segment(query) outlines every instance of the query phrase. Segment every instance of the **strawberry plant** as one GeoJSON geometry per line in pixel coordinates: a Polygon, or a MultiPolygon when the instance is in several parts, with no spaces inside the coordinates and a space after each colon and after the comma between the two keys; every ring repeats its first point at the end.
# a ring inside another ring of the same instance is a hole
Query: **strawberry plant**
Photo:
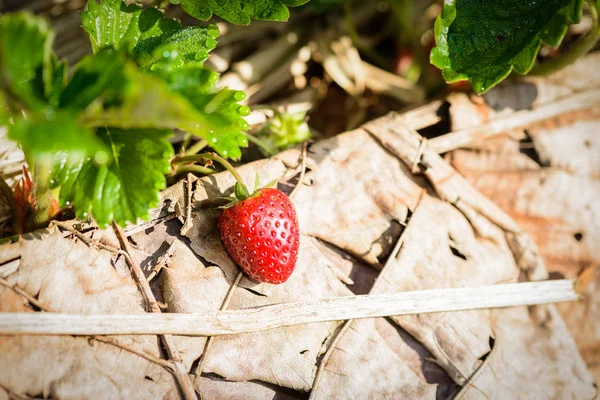
{"type": "MultiPolygon", "coordinates": [[[[246,97],[243,92],[217,87],[218,74],[202,64],[217,44],[219,32],[215,25],[185,27],[175,20],[164,18],[160,9],[143,7],[120,0],[90,0],[86,11],[81,14],[82,26],[89,36],[94,54],[83,58],[67,77],[67,63],[58,60],[52,50],[54,33],[46,20],[26,12],[0,16],[0,124],[8,128],[9,137],[21,145],[33,175],[34,211],[21,230],[45,225],[55,212],[55,197],[62,207],[72,207],[79,218],[93,217],[102,226],[113,220],[121,224],[146,217],[150,208],[157,205],[159,191],[165,187],[174,150],[168,140],[174,129],[181,129],[206,141],[219,155],[238,160],[247,141],[243,131],[249,127],[243,118],[250,113],[249,108],[238,103],[246,97]]],[[[181,1],[183,9],[199,19],[206,19],[214,13],[234,23],[247,24],[251,18],[285,20],[288,16],[287,6],[298,5],[307,1],[241,1],[220,5],[215,2],[190,1],[181,1]]]]}

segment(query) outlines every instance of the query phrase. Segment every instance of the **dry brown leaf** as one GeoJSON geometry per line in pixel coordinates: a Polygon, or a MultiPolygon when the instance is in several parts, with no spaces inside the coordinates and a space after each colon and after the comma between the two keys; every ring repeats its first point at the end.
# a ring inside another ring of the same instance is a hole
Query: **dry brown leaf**
{"type": "Polygon", "coordinates": [[[398,355],[387,346],[381,335],[377,332],[374,319],[352,321],[350,326],[336,346],[324,369],[323,377],[319,383],[314,389],[314,398],[319,399],[400,398],[435,398],[435,386],[427,383],[415,374],[398,355]]]}
{"type": "Polygon", "coordinates": [[[597,394],[594,386],[590,384],[589,372],[581,359],[573,354],[575,346],[560,316],[552,308],[543,326],[535,325],[526,307],[520,307],[511,309],[490,311],[495,340],[492,349],[477,372],[456,397],[458,399],[512,399],[516,398],[533,399],[560,399],[564,398],[593,399],[597,394]]]}
{"type": "Polygon", "coordinates": [[[202,399],[219,400],[238,400],[255,399],[286,400],[297,399],[298,397],[275,389],[263,384],[245,381],[240,382],[228,381],[213,376],[211,377],[202,377],[196,379],[196,384],[197,390],[202,399]]]}
{"type": "MultiPolygon", "coordinates": [[[[502,149],[488,147],[478,151],[458,150],[451,153],[447,158],[469,181],[511,215],[523,229],[532,235],[551,274],[574,279],[587,265],[600,265],[600,249],[597,245],[600,241],[600,183],[598,179],[600,168],[600,144],[597,133],[600,128],[600,108],[590,103],[590,110],[565,114],[527,129],[531,140],[521,143],[507,138],[502,149]]],[[[600,383],[600,350],[597,344],[600,340],[600,274],[587,287],[583,302],[558,305],[576,340],[582,355],[594,373],[596,383],[600,383]]],[[[600,54],[594,54],[561,73],[567,87],[581,81],[579,74],[583,68],[592,68],[589,63],[599,58],[600,54]]],[[[539,93],[559,93],[548,90],[548,85],[557,85],[561,81],[553,77],[546,81],[534,81],[539,93]]],[[[519,87],[513,84],[512,88],[503,90],[505,94],[517,92],[519,87]]],[[[463,108],[455,108],[454,119],[460,119],[463,108]]],[[[600,85],[594,80],[590,85],[600,85]]]]}
{"type": "MultiPolygon", "coordinates": [[[[412,217],[404,234],[404,244],[395,262],[381,279],[376,288],[376,293],[382,293],[435,288],[480,286],[512,281],[516,281],[519,271],[506,244],[499,245],[476,237],[467,219],[451,205],[429,196],[424,196],[412,217]]],[[[481,357],[489,351],[489,339],[493,334],[488,311],[475,310],[455,313],[428,314],[391,318],[424,345],[457,383],[462,384],[479,366],[481,357]]]]}
{"type": "MultiPolygon", "coordinates": [[[[130,398],[135,396],[145,398],[163,397],[176,388],[172,375],[163,368],[139,356],[108,344],[91,341],[83,337],[37,336],[6,336],[0,338],[0,384],[17,394],[42,397],[91,399],[98,398],[130,398]]],[[[21,263],[17,272],[8,277],[9,282],[25,290],[52,311],[70,313],[144,313],[141,295],[131,277],[119,275],[111,265],[111,254],[105,251],[94,250],[81,243],[63,238],[62,234],[53,229],[25,235],[19,240],[21,263]]],[[[160,358],[159,344],[155,336],[119,336],[117,341],[160,358]]],[[[23,299],[6,286],[0,286],[0,298],[2,302],[2,311],[32,311],[23,305],[23,299]]]]}
{"type": "MultiPolygon", "coordinates": [[[[332,322],[312,325],[291,327],[262,332],[214,338],[211,350],[205,360],[205,372],[211,372],[230,380],[240,381],[259,380],[280,386],[302,391],[309,391],[312,385],[317,357],[324,351],[323,345],[334,332],[339,323],[332,322]]],[[[302,236],[298,261],[294,273],[286,283],[281,285],[260,284],[243,278],[229,305],[230,309],[245,308],[274,303],[317,299],[352,294],[326,265],[326,261],[308,237],[302,236]]],[[[215,220],[210,218],[215,216],[214,211],[207,211],[198,215],[188,236],[202,240],[192,240],[191,246],[198,254],[209,262],[217,263],[224,270],[198,283],[197,291],[202,291],[207,296],[223,299],[230,283],[224,276],[231,276],[232,281],[238,271],[227,255],[220,242],[215,220]],[[210,232],[199,232],[201,226],[209,226],[210,232]]]]}
{"type": "MultiPolygon", "coordinates": [[[[543,276],[545,269],[535,247],[510,217],[471,186],[436,154],[425,148],[420,165],[440,197],[453,204],[467,219],[477,234],[475,238],[479,245],[489,247],[480,254],[494,254],[489,246],[496,247],[497,254],[508,253],[513,260],[499,264],[496,270],[497,279],[503,275],[516,277],[515,263],[525,270],[536,272],[528,276],[543,276]]],[[[423,316],[422,320],[432,319],[433,323],[423,324],[420,317],[412,327],[402,321],[417,317],[394,318],[398,323],[419,339],[432,354],[441,354],[438,361],[457,382],[483,374],[487,381],[503,381],[502,371],[507,370],[507,380],[512,377],[508,365],[478,373],[476,353],[483,350],[476,348],[470,355],[468,351],[443,354],[441,350],[450,349],[460,344],[460,340],[454,340],[455,330],[461,327],[447,313],[447,322],[442,324],[444,317],[437,316],[441,321],[435,321],[435,316],[423,316]],[[432,340],[431,336],[445,338],[441,341],[432,340]]],[[[434,218],[427,218],[419,225],[424,226],[435,225],[428,229],[418,229],[420,240],[415,240],[417,251],[423,253],[412,262],[421,268],[414,268],[416,287],[423,287],[438,284],[444,285],[452,284],[452,278],[467,282],[472,279],[490,279],[485,272],[494,274],[494,268],[469,274],[457,269],[455,276],[445,263],[440,263],[437,269],[422,270],[436,258],[436,248],[420,249],[428,241],[424,236],[428,230],[434,236],[437,230],[443,230],[438,225],[454,227],[454,223],[437,223],[444,218],[438,215],[434,218]]],[[[365,128],[374,135],[393,153],[408,165],[412,165],[420,147],[420,139],[417,133],[402,125],[398,117],[392,116],[371,122],[365,128]]],[[[533,363],[540,366],[546,376],[553,376],[548,382],[556,382],[556,388],[546,390],[558,390],[563,397],[571,393],[576,397],[586,396],[594,392],[590,376],[584,367],[573,370],[573,375],[568,376],[549,363],[539,352],[521,350],[518,354],[524,364],[533,363]]],[[[569,365],[580,365],[581,361],[569,336],[558,324],[555,332],[546,339],[535,343],[544,349],[546,355],[551,354],[551,362],[569,365]],[[554,350],[554,343],[558,340],[564,343],[559,350],[554,350]]],[[[538,329],[540,316],[552,315],[554,308],[550,307],[532,308],[527,322],[531,329],[538,329]]],[[[520,383],[517,394],[534,392],[535,382],[525,380],[520,383]]],[[[409,277],[403,275],[400,284],[391,281],[401,289],[403,284],[411,282],[411,269],[405,267],[406,261],[401,264],[409,277]]],[[[413,216],[405,234],[410,238],[409,231],[423,204],[427,205],[427,197],[424,198],[413,216]]],[[[486,391],[477,393],[483,397],[495,397],[492,383],[486,391]]],[[[475,328],[471,335],[486,327],[481,324],[467,325],[463,329],[475,328]]],[[[496,327],[492,317],[488,324],[492,337],[496,327]]],[[[460,237],[468,244],[470,235],[464,229],[460,237]]],[[[443,243],[443,238],[433,239],[436,244],[443,243]]],[[[389,275],[385,275],[381,281],[389,282],[389,275]]],[[[503,342],[500,346],[512,346],[511,342],[503,342]]],[[[469,350],[478,340],[473,340],[469,344],[469,350]]],[[[405,252],[404,246],[399,255],[400,260],[405,252]]],[[[501,359],[501,363],[511,363],[509,359],[501,359]]],[[[397,269],[390,269],[388,273],[393,274],[397,269]]],[[[377,291],[382,290],[383,284],[377,287],[377,291]]],[[[515,317],[520,309],[514,309],[515,317]]],[[[527,337],[521,338],[526,344],[527,337]]],[[[439,202],[446,207],[450,205],[439,202]]]]}

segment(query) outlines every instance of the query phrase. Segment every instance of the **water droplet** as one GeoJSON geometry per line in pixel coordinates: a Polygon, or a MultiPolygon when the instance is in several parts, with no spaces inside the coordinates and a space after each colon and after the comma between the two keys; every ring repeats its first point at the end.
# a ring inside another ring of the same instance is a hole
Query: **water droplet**
{"type": "Polygon", "coordinates": [[[208,77],[207,80],[209,84],[213,84],[217,82],[219,78],[219,76],[217,72],[211,71],[211,72],[208,77]]]}
{"type": "Polygon", "coordinates": [[[225,156],[229,153],[225,150],[222,152],[223,156],[225,156]]]}
{"type": "Polygon", "coordinates": [[[206,51],[202,50],[195,55],[195,59],[198,61],[202,61],[208,58],[208,54],[206,51]]]}
{"type": "Polygon", "coordinates": [[[242,91],[235,91],[234,96],[235,100],[237,101],[241,101],[245,99],[246,98],[246,94],[242,91]]]}
{"type": "Polygon", "coordinates": [[[216,45],[217,43],[215,39],[211,37],[211,38],[206,39],[204,43],[207,48],[213,49],[216,45]]]}
{"type": "Polygon", "coordinates": [[[217,140],[216,138],[212,138],[211,140],[214,144],[215,142],[216,144],[217,140]]]}
{"type": "Polygon", "coordinates": [[[50,182],[51,185],[54,185],[55,181],[54,179],[51,179],[50,182]]]}
{"type": "Polygon", "coordinates": [[[87,217],[88,215],[87,211],[86,213],[85,211],[83,214],[84,217],[87,217]]]}
{"type": "Polygon", "coordinates": [[[163,57],[165,58],[169,58],[171,54],[169,51],[164,51],[163,53],[163,57]]]}
{"type": "Polygon", "coordinates": [[[249,126],[248,122],[242,119],[240,120],[239,120],[237,124],[240,129],[242,130],[246,130],[250,127],[249,126]]]}
{"type": "Polygon", "coordinates": [[[70,206],[71,202],[70,204],[70,201],[67,201],[65,202],[66,206],[70,206]]]}
{"type": "Polygon", "coordinates": [[[108,162],[109,158],[107,152],[103,151],[98,151],[94,156],[94,162],[98,164],[104,164],[108,162]]]}
{"type": "Polygon", "coordinates": [[[240,106],[237,110],[239,115],[242,116],[246,116],[250,114],[251,112],[251,111],[250,107],[246,106],[240,106]]]}
{"type": "Polygon", "coordinates": [[[179,4],[180,2],[180,0],[171,0],[169,1],[173,4],[179,4]]]}
{"type": "MultiPolygon", "coordinates": [[[[220,34],[219,30],[217,26],[213,24],[210,25],[206,27],[206,32],[208,35],[214,39],[218,38],[219,34],[220,34]]],[[[177,1],[179,0],[175,0],[177,1]]]]}

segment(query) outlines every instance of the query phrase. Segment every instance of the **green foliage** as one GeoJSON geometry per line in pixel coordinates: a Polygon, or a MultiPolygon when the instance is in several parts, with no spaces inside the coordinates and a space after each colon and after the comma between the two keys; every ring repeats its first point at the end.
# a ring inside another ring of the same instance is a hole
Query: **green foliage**
{"type": "Polygon", "coordinates": [[[128,52],[142,69],[151,68],[155,63],[167,59],[172,67],[193,64],[202,64],[208,56],[208,52],[215,48],[219,32],[217,27],[213,25],[206,27],[183,27],[178,21],[171,19],[165,19],[160,11],[155,8],[144,9],[134,4],[128,6],[121,0],[103,0],[100,6],[95,0],[89,0],[88,10],[81,14],[83,29],[88,33],[93,46],[94,52],[107,47],[128,52]]]}
{"type": "Polygon", "coordinates": [[[51,187],[60,187],[60,206],[73,205],[79,218],[85,218],[92,213],[99,225],[105,225],[113,220],[123,225],[127,222],[133,222],[140,218],[147,218],[149,208],[157,206],[159,201],[158,191],[165,188],[165,174],[170,171],[169,159],[173,156],[173,150],[168,140],[171,132],[150,129],[144,130],[124,130],[99,128],[97,136],[111,151],[112,163],[100,165],[89,160],[73,159],[71,152],[61,152],[56,155],[56,162],[51,174],[51,187]]]}
{"type": "MultiPolygon", "coordinates": [[[[78,218],[92,216],[103,226],[113,220],[122,223],[147,217],[149,208],[157,205],[159,190],[165,187],[173,150],[168,140],[173,128],[183,129],[207,140],[218,153],[229,158],[241,158],[241,147],[248,144],[242,131],[248,127],[243,118],[251,109],[238,103],[246,96],[243,92],[217,88],[218,74],[202,65],[214,47],[219,33],[216,26],[184,27],[177,21],[165,18],[159,10],[126,4],[123,0],[90,0],[87,11],[82,13],[82,25],[90,37],[94,54],[83,58],[73,69],[71,78],[67,79],[67,66],[52,53],[53,32],[45,20],[25,12],[0,17],[0,124],[8,125],[10,138],[20,142],[31,166],[44,167],[36,177],[40,188],[49,186],[58,191],[61,206],[73,205],[78,218]]],[[[269,15],[265,9],[251,15],[269,15]]]]}
{"type": "Polygon", "coordinates": [[[295,7],[306,3],[310,0],[171,0],[171,3],[180,4],[184,11],[193,17],[202,20],[207,20],[214,14],[234,24],[246,25],[250,23],[251,19],[255,19],[279,21],[287,21],[289,17],[289,12],[288,7],[295,7]]]}
{"type": "Polygon", "coordinates": [[[87,156],[93,158],[96,163],[104,164],[110,160],[108,147],[94,136],[92,130],[82,126],[67,112],[54,113],[50,112],[44,116],[33,116],[30,120],[19,119],[9,127],[9,138],[20,143],[30,163],[34,161],[51,161],[56,153],[62,151],[69,152],[73,159],[80,160],[87,156]]]}
{"type": "Polygon", "coordinates": [[[46,20],[38,18],[27,12],[22,13],[5,15],[0,17],[0,81],[3,91],[19,101],[19,106],[31,110],[43,107],[46,99],[50,94],[55,86],[53,80],[56,76],[52,73],[57,69],[53,69],[51,48],[54,36],[46,20]]]}
{"type": "MultiPolygon", "coordinates": [[[[184,28],[179,22],[167,19],[157,10],[122,5],[118,8],[115,0],[104,0],[101,5],[91,0],[88,11],[82,15],[83,25],[95,44],[95,49],[114,48],[128,54],[137,63],[137,68],[125,65],[119,67],[122,75],[128,75],[126,81],[134,82],[120,98],[111,102],[118,106],[95,108],[85,115],[85,119],[93,123],[124,128],[169,128],[178,127],[207,140],[216,151],[226,157],[237,159],[241,157],[241,148],[248,143],[242,131],[248,126],[242,117],[249,114],[249,108],[238,104],[246,95],[242,92],[216,88],[218,74],[202,65],[210,51],[215,48],[219,31],[215,26],[184,28]],[[106,25],[108,20],[117,20],[120,24],[106,25]],[[149,74],[140,73],[139,69],[146,70],[149,74]]],[[[114,54],[101,62],[110,64],[114,54]]],[[[103,67],[87,66],[101,72],[103,67]]],[[[116,83],[116,87],[127,87],[116,83]]]]}
{"type": "Polygon", "coordinates": [[[568,25],[579,21],[582,13],[582,0],[547,0],[543,1],[495,0],[488,1],[478,0],[457,0],[446,3],[442,14],[438,16],[435,25],[435,34],[437,47],[431,51],[431,62],[443,71],[444,78],[449,82],[469,80],[476,92],[483,93],[507,77],[512,70],[520,74],[526,74],[532,67],[542,42],[555,46],[559,45],[566,32],[568,25]]]}
{"type": "Polygon", "coordinates": [[[278,151],[283,150],[308,139],[312,136],[310,129],[306,121],[306,111],[293,113],[281,112],[275,112],[273,118],[268,121],[257,135],[260,141],[262,146],[268,149],[268,153],[274,154],[278,151]]]}

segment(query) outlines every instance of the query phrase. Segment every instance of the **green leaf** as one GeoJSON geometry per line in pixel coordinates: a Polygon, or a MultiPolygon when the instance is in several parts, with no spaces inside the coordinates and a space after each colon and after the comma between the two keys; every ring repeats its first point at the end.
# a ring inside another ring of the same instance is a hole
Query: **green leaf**
{"type": "Polygon", "coordinates": [[[142,10],[140,6],[133,4],[128,5],[121,0],[103,0],[101,5],[94,0],[89,0],[87,11],[81,13],[81,17],[83,29],[88,33],[92,46],[94,52],[106,47],[119,48],[126,46],[126,42],[135,41],[135,28],[142,10]]]}
{"type": "Polygon", "coordinates": [[[52,65],[53,55],[51,51],[54,35],[47,21],[28,12],[22,12],[15,14],[8,14],[0,17],[0,81],[2,90],[7,91],[27,108],[32,109],[42,108],[45,104],[45,100],[53,90],[53,72],[52,65]]]}
{"type": "Polygon", "coordinates": [[[51,160],[59,151],[67,151],[73,159],[82,160],[87,157],[100,164],[105,163],[110,160],[110,150],[97,138],[93,135],[93,131],[80,125],[71,113],[62,112],[58,113],[48,112],[47,115],[41,116],[36,115],[29,119],[17,119],[13,125],[9,125],[8,137],[20,143],[28,160],[32,161],[43,160],[51,160]]]}
{"type": "Polygon", "coordinates": [[[555,46],[559,45],[569,25],[578,22],[581,18],[583,0],[547,0],[543,1],[497,0],[456,0],[445,4],[442,15],[437,18],[434,30],[437,46],[432,51],[430,57],[431,63],[440,68],[446,81],[469,80],[475,90],[480,93],[485,92],[508,76],[513,69],[520,74],[527,74],[532,67],[542,42],[555,46]]]}
{"type": "Polygon", "coordinates": [[[69,82],[60,95],[59,102],[60,107],[81,111],[94,102],[107,102],[112,99],[124,96],[135,83],[135,75],[128,76],[127,72],[132,69],[126,57],[122,54],[110,49],[104,49],[95,55],[84,57],[77,65],[69,82]]]}
{"type": "Polygon", "coordinates": [[[248,129],[248,124],[242,117],[250,114],[250,108],[237,103],[245,98],[245,92],[226,89],[216,89],[215,84],[218,78],[218,74],[211,70],[204,68],[185,68],[167,69],[157,71],[168,84],[170,89],[179,93],[189,100],[200,113],[202,118],[195,118],[187,124],[179,127],[189,132],[206,139],[211,147],[217,151],[222,156],[238,160],[241,156],[240,147],[247,147],[248,141],[242,130],[248,129]]]}
{"type": "Polygon", "coordinates": [[[86,125],[95,127],[110,126],[127,129],[134,128],[154,128],[165,129],[180,128],[207,140],[213,148],[223,156],[235,159],[241,157],[240,146],[247,146],[247,140],[241,130],[247,129],[247,123],[242,117],[249,113],[250,109],[237,103],[245,96],[243,92],[215,88],[215,83],[218,77],[215,72],[203,67],[196,66],[173,68],[167,65],[150,73],[141,71],[122,54],[110,49],[106,49],[83,60],[75,71],[73,77],[62,94],[60,103],[62,107],[80,110],[85,109],[82,115],[82,120],[86,125]]]}
{"type": "Polygon", "coordinates": [[[156,8],[149,8],[143,9],[135,4],[127,5],[121,0],[102,0],[101,5],[94,0],[90,0],[88,4],[88,10],[81,14],[83,28],[89,35],[95,53],[104,48],[108,47],[126,51],[131,54],[142,69],[151,68],[155,63],[166,61],[173,66],[179,66],[190,63],[202,64],[208,56],[208,52],[215,48],[219,30],[215,25],[204,27],[183,27],[178,21],[171,19],[165,19],[162,13],[156,8]]]}
{"type": "Polygon", "coordinates": [[[172,3],[176,4],[180,3],[185,12],[195,18],[202,20],[208,20],[214,14],[232,23],[237,24],[245,25],[249,24],[251,19],[255,19],[279,21],[287,21],[289,17],[289,12],[288,7],[292,7],[299,6],[308,2],[310,0],[229,0],[225,1],[213,0],[171,0],[172,3]]]}
{"type": "Polygon", "coordinates": [[[104,226],[113,220],[122,225],[128,222],[135,222],[138,218],[147,219],[149,209],[159,204],[159,190],[166,188],[165,174],[170,172],[169,160],[174,154],[168,138],[173,132],[148,129],[125,130],[109,128],[111,129],[99,129],[97,135],[112,151],[113,162],[104,165],[100,165],[82,160],[73,160],[65,153],[59,154],[51,174],[52,188],[60,187],[60,207],[73,205],[79,218],[85,218],[92,214],[99,225],[104,226]]]}
{"type": "Polygon", "coordinates": [[[72,104],[78,107],[90,105],[84,116],[85,122],[97,126],[112,126],[124,128],[180,128],[209,141],[210,145],[222,156],[237,159],[241,157],[240,146],[247,146],[247,140],[241,131],[247,129],[248,125],[242,117],[249,114],[250,108],[238,104],[246,95],[242,92],[216,88],[218,74],[201,65],[215,46],[219,31],[215,26],[183,28],[179,22],[167,19],[155,8],[144,9],[127,6],[120,0],[103,0],[100,5],[94,0],[90,0],[87,11],[81,15],[84,27],[96,44],[96,56],[84,60],[77,69],[61,100],[62,106],[72,104]],[[137,66],[127,62],[126,57],[122,54],[120,61],[115,60],[113,47],[130,55],[135,61],[137,66]],[[119,22],[99,29],[112,19],[119,22]],[[149,70],[149,74],[140,73],[139,68],[149,70]]]}
{"type": "Polygon", "coordinates": [[[64,89],[67,75],[67,64],[63,61],[58,61],[56,57],[52,55],[46,74],[48,77],[48,90],[46,97],[49,104],[55,108],[59,106],[59,101],[61,94],[64,89]]]}

